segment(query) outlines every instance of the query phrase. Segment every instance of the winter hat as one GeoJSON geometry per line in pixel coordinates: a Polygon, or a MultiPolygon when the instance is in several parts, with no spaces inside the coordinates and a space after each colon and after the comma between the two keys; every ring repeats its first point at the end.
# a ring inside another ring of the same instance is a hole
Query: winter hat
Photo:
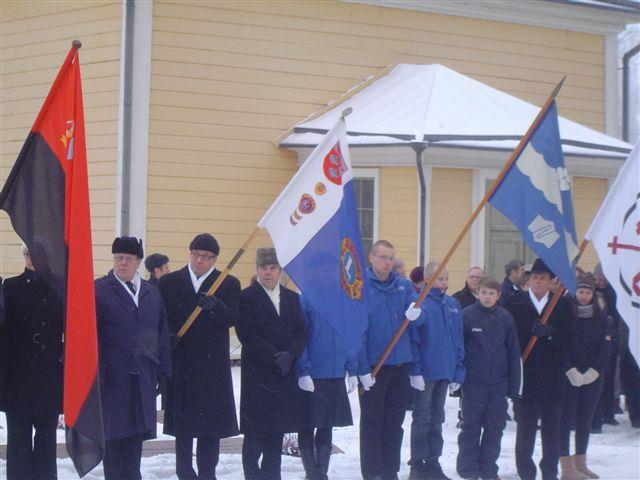
{"type": "Polygon", "coordinates": [[[157,253],[155,253],[148,256],[145,260],[145,267],[148,272],[152,273],[156,268],[160,268],[169,262],[169,258],[165,255],[157,253]]]}
{"type": "Polygon", "coordinates": [[[122,236],[124,237],[116,237],[112,245],[112,249],[111,250],[112,254],[122,253],[134,255],[141,259],[144,258],[144,254],[143,250],[142,241],[134,237],[122,236]]]}
{"type": "Polygon", "coordinates": [[[531,273],[547,273],[552,277],[550,278],[555,278],[556,276],[554,272],[550,270],[548,266],[539,258],[536,258],[531,269],[531,273]]]}
{"type": "Polygon", "coordinates": [[[409,276],[411,281],[415,284],[420,282],[424,280],[424,267],[418,266],[414,268],[411,271],[409,276]]]}
{"type": "Polygon", "coordinates": [[[590,291],[595,291],[595,279],[591,273],[588,272],[578,275],[577,280],[577,287],[578,289],[582,288],[592,290],[590,291]]]}
{"type": "Polygon", "coordinates": [[[276,252],[275,248],[266,247],[262,247],[257,249],[256,256],[256,267],[262,267],[268,265],[279,265],[279,263],[276,252]]]}
{"type": "Polygon", "coordinates": [[[189,245],[189,248],[191,251],[196,250],[202,250],[212,252],[215,256],[219,255],[220,249],[219,245],[215,238],[211,235],[207,233],[201,233],[203,234],[196,235],[189,245]]]}

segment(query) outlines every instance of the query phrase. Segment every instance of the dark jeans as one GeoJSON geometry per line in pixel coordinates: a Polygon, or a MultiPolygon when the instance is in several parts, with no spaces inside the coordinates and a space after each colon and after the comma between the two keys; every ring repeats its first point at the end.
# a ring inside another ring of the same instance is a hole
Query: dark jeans
{"type": "Polygon", "coordinates": [[[194,438],[189,436],[176,435],[176,473],[179,480],[216,480],[215,472],[219,457],[219,447],[220,439],[216,437],[197,437],[196,455],[197,475],[194,469],[192,460],[193,454],[193,444],[194,438]]]}
{"type": "Polygon", "coordinates": [[[445,419],[444,407],[447,395],[448,383],[447,379],[433,382],[426,382],[426,387],[424,391],[413,390],[414,404],[411,428],[411,464],[426,462],[437,466],[443,449],[442,425],[445,419]]]}
{"type": "Polygon", "coordinates": [[[462,414],[464,419],[458,441],[459,448],[456,465],[458,474],[464,478],[473,477],[481,477],[487,479],[498,478],[498,470],[497,461],[500,454],[502,433],[506,425],[507,410],[508,406],[506,398],[508,387],[506,383],[493,385],[473,383],[465,383],[462,388],[462,414]]]}
{"type": "Polygon", "coordinates": [[[600,396],[597,402],[595,411],[593,416],[592,423],[593,427],[597,428],[601,428],[604,422],[613,420],[615,416],[616,397],[615,392],[615,382],[617,362],[617,355],[613,354],[609,362],[608,367],[604,374],[603,383],[600,396]]]}
{"type": "Polygon", "coordinates": [[[626,397],[626,405],[629,411],[630,420],[635,423],[640,422],[640,370],[635,360],[628,350],[621,356],[620,369],[621,382],[623,387],[623,391],[626,397]]]}
{"type": "Polygon", "coordinates": [[[270,432],[261,434],[257,433],[245,433],[242,449],[242,460],[244,476],[245,480],[281,480],[281,458],[283,443],[284,433],[280,432],[270,432]],[[262,460],[259,465],[259,460],[262,454],[262,460]]]}
{"type": "Polygon", "coordinates": [[[314,436],[314,429],[307,429],[303,430],[298,433],[298,441],[300,449],[314,449],[323,446],[332,447],[332,427],[316,428],[314,436]]]}
{"type": "Polygon", "coordinates": [[[58,418],[57,414],[50,415],[34,416],[27,413],[6,412],[7,426],[7,441],[6,468],[7,480],[52,480],[57,478],[56,459],[56,430],[58,418]],[[35,428],[35,436],[32,436],[32,428],[35,428]]]}
{"type": "Polygon", "coordinates": [[[377,376],[375,385],[368,391],[359,396],[361,410],[360,427],[360,460],[362,476],[365,480],[375,476],[380,476],[384,478],[395,478],[400,467],[400,458],[403,434],[402,426],[405,416],[410,394],[409,375],[409,364],[401,365],[386,365],[381,368],[377,376]]]}
{"type": "Polygon", "coordinates": [[[560,456],[566,456],[570,455],[570,438],[572,425],[575,425],[575,454],[578,455],[586,454],[589,438],[592,418],[599,400],[603,384],[603,379],[599,377],[596,381],[588,385],[577,387],[569,386],[565,397],[562,415],[560,434],[560,456]]]}
{"type": "Polygon", "coordinates": [[[536,439],[538,419],[541,419],[542,453],[540,464],[543,480],[557,480],[558,462],[560,454],[559,435],[561,417],[564,398],[564,394],[558,396],[548,395],[542,400],[524,398],[515,401],[517,420],[516,447],[516,467],[521,480],[534,480],[536,476],[536,466],[532,458],[536,439]]]}
{"type": "Polygon", "coordinates": [[[138,434],[120,439],[105,441],[105,452],[103,462],[105,480],[142,480],[140,468],[141,462],[143,437],[142,434],[138,434]]]}

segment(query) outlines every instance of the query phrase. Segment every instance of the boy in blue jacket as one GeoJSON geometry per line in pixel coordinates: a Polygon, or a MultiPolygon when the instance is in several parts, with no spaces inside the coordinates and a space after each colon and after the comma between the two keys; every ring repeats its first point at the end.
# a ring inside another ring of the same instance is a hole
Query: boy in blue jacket
{"type": "MultiPolygon", "coordinates": [[[[443,450],[442,425],[445,419],[444,407],[448,388],[452,391],[457,390],[464,380],[465,374],[461,308],[457,300],[445,294],[448,287],[448,272],[444,268],[420,307],[425,315],[425,321],[411,330],[411,338],[415,361],[412,365],[410,383],[414,390],[413,418],[411,429],[411,467],[410,480],[448,480],[438,462],[443,450]]],[[[430,262],[425,268],[424,278],[427,283],[439,267],[438,262],[430,262]]]]}
{"type": "Polygon", "coordinates": [[[464,421],[458,438],[459,450],[457,461],[457,473],[465,479],[495,480],[499,478],[497,462],[500,452],[502,434],[506,425],[507,409],[506,397],[517,398],[521,393],[521,365],[519,341],[514,321],[510,313],[498,305],[500,294],[500,285],[494,278],[486,277],[480,280],[478,301],[463,310],[466,378],[462,390],[462,414],[464,421]]]}

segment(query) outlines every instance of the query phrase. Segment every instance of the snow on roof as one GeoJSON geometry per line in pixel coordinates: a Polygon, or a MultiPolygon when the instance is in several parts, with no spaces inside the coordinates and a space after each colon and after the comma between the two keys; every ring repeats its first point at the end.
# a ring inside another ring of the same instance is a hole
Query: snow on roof
{"type": "MultiPolygon", "coordinates": [[[[512,148],[526,131],[539,111],[539,107],[486,85],[439,64],[426,65],[398,64],[390,70],[359,85],[328,106],[328,110],[312,116],[297,125],[278,145],[286,148],[316,145],[321,137],[337,120],[344,109],[351,107],[354,111],[346,120],[350,145],[399,145],[417,141],[452,147],[503,149],[512,148]]],[[[630,144],[561,117],[559,121],[561,137],[566,153],[624,158],[632,149],[630,144]]]]}

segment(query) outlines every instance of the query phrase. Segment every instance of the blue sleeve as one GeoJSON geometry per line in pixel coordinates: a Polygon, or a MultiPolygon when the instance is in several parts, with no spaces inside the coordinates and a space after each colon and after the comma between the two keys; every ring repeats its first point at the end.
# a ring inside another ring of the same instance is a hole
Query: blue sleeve
{"type": "Polygon", "coordinates": [[[367,340],[368,328],[362,336],[362,345],[358,356],[357,363],[357,371],[358,375],[364,375],[371,372],[371,363],[368,354],[367,344],[367,340]]]}
{"type": "MultiPolygon", "coordinates": [[[[411,375],[422,375],[423,373],[422,367],[421,350],[420,346],[421,342],[421,337],[422,329],[427,327],[424,325],[410,325],[409,329],[411,352],[412,357],[411,368],[411,375]]],[[[422,315],[424,317],[424,309],[422,315]]]]}
{"type": "Polygon", "coordinates": [[[453,382],[460,384],[464,382],[466,372],[466,368],[464,365],[464,354],[465,356],[464,345],[463,321],[461,312],[457,317],[458,332],[457,336],[456,365],[454,375],[453,382]]]}

